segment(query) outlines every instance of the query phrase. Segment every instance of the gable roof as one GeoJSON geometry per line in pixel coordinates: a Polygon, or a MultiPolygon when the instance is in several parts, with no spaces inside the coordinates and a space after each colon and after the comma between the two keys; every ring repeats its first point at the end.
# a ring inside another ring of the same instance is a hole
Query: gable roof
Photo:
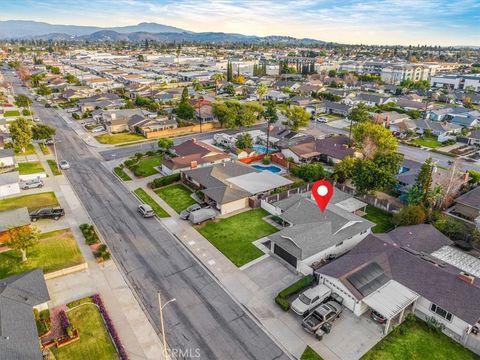
{"type": "Polygon", "coordinates": [[[462,195],[456,199],[456,202],[465,205],[475,208],[480,210],[480,186],[477,186],[477,187],[462,195]]]}
{"type": "Polygon", "coordinates": [[[323,139],[308,139],[290,147],[290,150],[300,157],[305,158],[309,158],[324,155],[337,159],[343,159],[346,157],[354,155],[355,149],[348,147],[349,141],[348,137],[342,135],[340,136],[335,136],[323,139]]]}
{"type": "Polygon", "coordinates": [[[29,213],[26,207],[5,211],[0,212],[0,232],[8,231],[12,227],[18,227],[30,224],[31,223],[29,213]]]}
{"type": "Polygon", "coordinates": [[[36,269],[0,280],[0,358],[9,360],[42,359],[38,341],[38,335],[33,312],[33,307],[44,303],[50,300],[43,274],[42,269],[36,269]]]}

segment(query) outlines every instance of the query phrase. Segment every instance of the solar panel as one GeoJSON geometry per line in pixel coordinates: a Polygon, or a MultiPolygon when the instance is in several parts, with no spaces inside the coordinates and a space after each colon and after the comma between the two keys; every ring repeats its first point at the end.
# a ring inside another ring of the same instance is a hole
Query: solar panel
{"type": "Polygon", "coordinates": [[[383,270],[378,264],[373,262],[346,278],[363,296],[367,296],[382,286],[390,280],[386,275],[383,270]]]}

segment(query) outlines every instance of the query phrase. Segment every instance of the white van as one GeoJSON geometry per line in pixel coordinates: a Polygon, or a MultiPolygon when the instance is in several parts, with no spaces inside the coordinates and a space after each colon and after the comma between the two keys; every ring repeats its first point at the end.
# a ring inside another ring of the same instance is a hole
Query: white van
{"type": "Polygon", "coordinates": [[[327,299],[331,294],[331,289],[326,286],[321,284],[307,290],[301,294],[293,301],[291,305],[291,309],[297,314],[303,316],[307,315],[308,313],[327,299]]]}

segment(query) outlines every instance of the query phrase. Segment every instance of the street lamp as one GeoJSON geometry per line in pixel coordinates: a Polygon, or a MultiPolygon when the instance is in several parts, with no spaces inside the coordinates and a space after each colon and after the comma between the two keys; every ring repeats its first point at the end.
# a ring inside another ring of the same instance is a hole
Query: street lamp
{"type": "Polygon", "coordinates": [[[161,297],[160,292],[158,292],[158,297],[160,312],[160,316],[163,345],[164,349],[164,360],[168,360],[167,344],[166,343],[165,333],[163,315],[163,310],[165,306],[172,302],[176,301],[176,297],[169,300],[162,306],[161,297]]]}

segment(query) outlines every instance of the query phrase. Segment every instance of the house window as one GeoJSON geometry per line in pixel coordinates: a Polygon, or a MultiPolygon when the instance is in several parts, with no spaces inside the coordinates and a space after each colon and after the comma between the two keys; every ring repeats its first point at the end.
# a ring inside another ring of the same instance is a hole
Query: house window
{"type": "Polygon", "coordinates": [[[432,303],[430,307],[430,310],[448,321],[451,321],[452,319],[452,314],[440,307],[435,304],[432,303]]]}

